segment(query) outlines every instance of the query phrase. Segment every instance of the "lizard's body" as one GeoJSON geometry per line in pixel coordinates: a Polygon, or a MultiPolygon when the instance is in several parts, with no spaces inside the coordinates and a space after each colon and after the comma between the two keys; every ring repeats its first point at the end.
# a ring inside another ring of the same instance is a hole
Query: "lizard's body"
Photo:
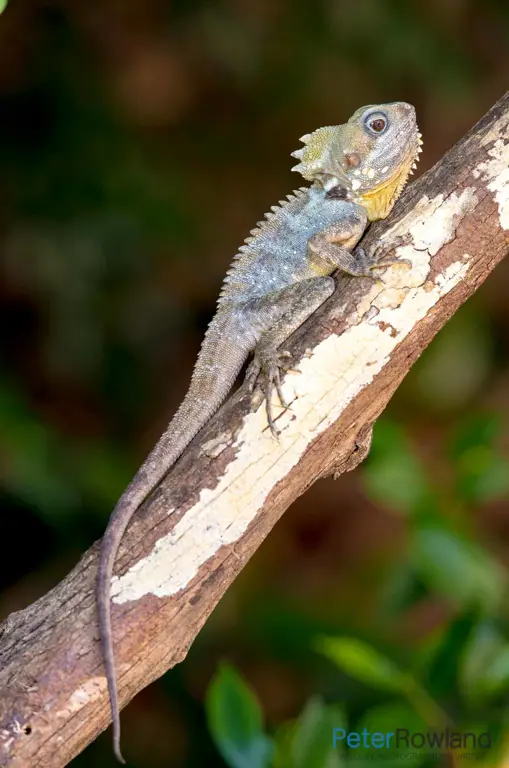
{"type": "Polygon", "coordinates": [[[374,266],[383,266],[360,249],[352,253],[370,221],[388,214],[415,164],[420,144],[413,107],[402,102],[378,107],[365,107],[357,111],[346,125],[320,129],[302,139],[307,146],[293,154],[302,161],[295,169],[313,184],[300,189],[268,214],[242,246],[225,279],[216,314],[206,333],[187,394],[167,429],[120,499],[111,517],[102,545],[98,581],[99,622],[112,711],[115,755],[123,762],[119,747],[120,729],[110,616],[110,585],[116,551],[132,515],[166,474],[191,441],[223,402],[250,353],[256,351],[247,375],[251,390],[260,375],[266,380],[267,413],[270,428],[275,432],[270,402],[274,386],[284,406],[280,383],[280,369],[284,368],[280,346],[334,291],[335,284],[331,275],[338,269],[353,275],[367,275],[374,266]],[[375,119],[388,121],[380,137],[370,127],[375,119]]]}

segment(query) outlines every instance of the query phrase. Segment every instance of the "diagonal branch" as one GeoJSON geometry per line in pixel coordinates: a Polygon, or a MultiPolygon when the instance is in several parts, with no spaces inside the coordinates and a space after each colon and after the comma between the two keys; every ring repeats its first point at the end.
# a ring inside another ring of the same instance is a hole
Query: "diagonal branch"
{"type": "MultiPolygon", "coordinates": [[[[267,430],[263,403],[254,408],[242,387],[194,441],[174,469],[138,513],[121,546],[113,588],[113,625],[121,701],[125,704],[142,688],[185,657],[189,646],[219,599],[292,501],[319,477],[351,468],[363,456],[372,425],[415,360],[458,307],[475,291],[509,249],[509,93],[497,104],[465,138],[403,196],[389,220],[375,224],[365,241],[403,236],[408,244],[398,245],[398,255],[413,262],[411,271],[401,266],[387,269],[379,282],[343,278],[335,295],[293,337],[291,347],[301,375],[287,374],[284,387],[293,409],[280,416],[281,440],[276,442],[267,430]]],[[[0,628],[0,767],[5,768],[61,768],[109,724],[109,708],[99,648],[94,597],[98,547],[93,545],[66,579],[36,603],[10,617],[0,628]]]]}

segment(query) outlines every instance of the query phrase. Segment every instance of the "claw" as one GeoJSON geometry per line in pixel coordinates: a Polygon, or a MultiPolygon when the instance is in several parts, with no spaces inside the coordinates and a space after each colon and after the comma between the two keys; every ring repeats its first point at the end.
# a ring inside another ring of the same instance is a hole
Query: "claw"
{"type": "Polygon", "coordinates": [[[288,409],[289,406],[282,390],[281,383],[280,371],[276,368],[273,374],[273,379],[275,382],[277,394],[281,404],[284,409],[288,409]]]}
{"type": "Polygon", "coordinates": [[[269,428],[273,437],[279,440],[280,430],[276,427],[274,419],[272,415],[272,409],[270,403],[270,401],[267,397],[266,402],[266,410],[269,428]]]}
{"type": "Polygon", "coordinates": [[[289,406],[282,389],[281,378],[281,371],[287,372],[288,367],[283,361],[293,357],[288,351],[262,351],[256,354],[248,369],[246,376],[246,382],[249,392],[253,392],[257,384],[260,383],[265,396],[268,425],[273,436],[278,440],[280,432],[276,426],[273,411],[273,396],[275,390],[283,410],[287,410],[289,406]]]}
{"type": "Polygon", "coordinates": [[[390,259],[386,261],[382,261],[376,264],[374,264],[369,268],[373,270],[375,269],[384,268],[397,265],[402,265],[406,266],[411,269],[413,263],[407,259],[393,258],[395,259],[390,259]]]}
{"type": "Polygon", "coordinates": [[[381,261],[386,253],[394,252],[398,247],[409,244],[412,240],[411,235],[398,235],[388,244],[382,241],[377,242],[370,251],[369,253],[363,252],[369,262],[369,269],[372,270],[401,264],[410,268],[414,265],[407,259],[397,258],[396,256],[387,258],[381,261]]]}
{"type": "Polygon", "coordinates": [[[246,377],[246,382],[249,393],[252,394],[254,390],[261,371],[261,365],[254,359],[247,370],[246,377]]]}

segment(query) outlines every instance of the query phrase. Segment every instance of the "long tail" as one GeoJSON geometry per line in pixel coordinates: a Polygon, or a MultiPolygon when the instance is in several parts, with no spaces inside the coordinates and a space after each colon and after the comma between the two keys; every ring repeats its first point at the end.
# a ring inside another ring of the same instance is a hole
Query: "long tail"
{"type": "Polygon", "coordinates": [[[116,757],[121,763],[125,763],[120,750],[120,722],[115,664],[111,626],[110,590],[114,564],[118,548],[128,524],[138,508],[171,468],[193,438],[207,422],[224,401],[249,353],[247,346],[237,346],[235,339],[243,338],[238,323],[233,317],[218,313],[209,327],[198,358],[188,392],[170,424],[129,485],[117,504],[110,518],[101,546],[98,575],[97,596],[100,635],[111,708],[113,731],[113,748],[116,757]]]}

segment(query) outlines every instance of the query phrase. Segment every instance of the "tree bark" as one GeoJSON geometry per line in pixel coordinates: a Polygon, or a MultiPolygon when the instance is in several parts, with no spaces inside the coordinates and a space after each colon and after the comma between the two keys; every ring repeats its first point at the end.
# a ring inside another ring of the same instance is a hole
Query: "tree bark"
{"type": "MultiPolygon", "coordinates": [[[[275,441],[268,432],[263,402],[253,403],[243,387],[232,397],[193,442],[178,463],[138,512],[121,546],[112,591],[113,628],[121,704],[126,704],[137,692],[186,656],[187,649],[222,595],[292,501],[320,477],[352,468],[366,453],[371,428],[407,372],[441,327],[478,287],[509,250],[509,93],[432,169],[406,191],[389,219],[371,227],[364,244],[380,239],[397,244],[397,255],[413,262],[410,270],[401,264],[380,272],[380,280],[341,278],[335,295],[293,336],[289,347],[300,375],[288,373],[283,384],[292,409],[280,415],[281,440],[275,441]]],[[[98,638],[95,598],[98,547],[96,543],[58,586],[31,606],[9,617],[0,627],[0,767],[5,768],[61,768],[110,724],[109,706],[98,638]]]]}

